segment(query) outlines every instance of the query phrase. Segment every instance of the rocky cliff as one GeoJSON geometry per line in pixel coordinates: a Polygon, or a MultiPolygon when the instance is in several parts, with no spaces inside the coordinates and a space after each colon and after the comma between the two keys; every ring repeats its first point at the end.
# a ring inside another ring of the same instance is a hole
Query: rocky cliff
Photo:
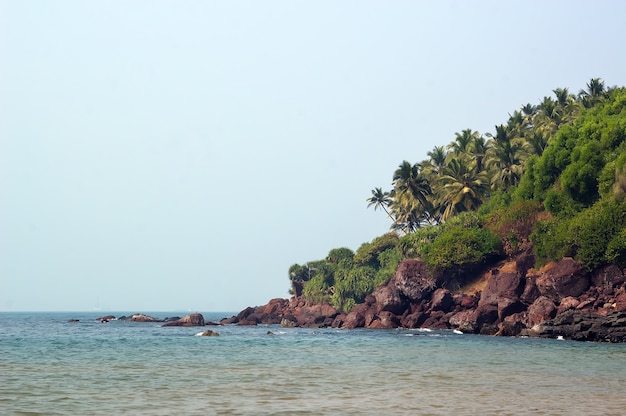
{"type": "Polygon", "coordinates": [[[243,325],[280,324],[285,327],[392,328],[409,328],[456,329],[466,333],[509,336],[561,337],[576,340],[622,342],[626,341],[626,273],[615,266],[607,266],[591,273],[587,272],[581,264],[569,257],[549,264],[537,270],[532,267],[535,259],[530,249],[515,258],[495,264],[466,279],[463,287],[447,287],[445,282],[458,280],[430,274],[420,259],[410,259],[402,262],[394,276],[387,284],[378,287],[361,303],[345,314],[326,304],[310,304],[302,297],[287,299],[273,299],[267,305],[247,308],[237,315],[221,322],[243,325]]]}

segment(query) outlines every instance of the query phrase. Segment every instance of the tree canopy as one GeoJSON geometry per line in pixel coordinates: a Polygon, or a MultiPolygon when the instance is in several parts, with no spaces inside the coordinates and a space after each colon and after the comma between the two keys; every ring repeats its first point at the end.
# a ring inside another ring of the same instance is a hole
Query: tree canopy
{"type": "Polygon", "coordinates": [[[326,301],[345,311],[364,299],[376,286],[387,281],[403,259],[421,257],[432,271],[444,275],[470,268],[490,258],[512,256],[532,246],[539,265],[569,255],[581,261],[589,270],[611,263],[626,268],[626,88],[606,88],[602,79],[594,78],[577,94],[570,93],[568,88],[557,88],[535,105],[527,104],[509,114],[508,120],[484,135],[469,128],[460,130],[448,145],[436,146],[426,153],[428,158],[414,164],[404,159],[392,173],[391,189],[374,188],[367,207],[380,208],[389,219],[391,232],[364,244],[355,253],[345,248],[331,250],[326,259],[293,266],[288,270],[294,286],[304,286],[304,296],[315,301],[326,301]]]}

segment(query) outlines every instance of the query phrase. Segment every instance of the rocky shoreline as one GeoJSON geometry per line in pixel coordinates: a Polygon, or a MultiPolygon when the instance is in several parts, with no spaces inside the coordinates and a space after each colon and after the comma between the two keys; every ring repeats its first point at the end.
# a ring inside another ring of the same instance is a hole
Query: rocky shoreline
{"type": "Polygon", "coordinates": [[[279,324],[284,327],[384,328],[410,328],[455,329],[463,332],[488,335],[545,337],[589,341],[626,342],[626,272],[612,265],[588,273],[579,262],[571,258],[565,258],[558,262],[552,262],[537,270],[533,268],[534,257],[530,249],[513,259],[502,261],[475,274],[460,288],[450,288],[447,282],[460,280],[430,275],[421,259],[409,259],[401,263],[392,279],[385,285],[380,286],[346,314],[325,303],[309,303],[301,296],[294,296],[290,299],[273,299],[266,305],[246,308],[237,315],[219,322],[223,324],[251,325],[264,324],[279,324]]]}

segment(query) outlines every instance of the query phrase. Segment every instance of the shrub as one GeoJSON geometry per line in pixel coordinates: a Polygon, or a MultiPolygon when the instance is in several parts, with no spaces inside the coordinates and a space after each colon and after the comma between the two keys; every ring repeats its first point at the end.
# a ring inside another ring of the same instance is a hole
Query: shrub
{"type": "Polygon", "coordinates": [[[360,246],[354,256],[354,264],[362,266],[368,266],[376,268],[380,268],[379,254],[390,248],[395,248],[399,242],[399,238],[397,234],[392,232],[376,238],[370,243],[365,243],[360,246]]]}
{"type": "Polygon", "coordinates": [[[428,226],[422,227],[414,232],[401,237],[398,244],[397,249],[402,259],[411,258],[417,258],[421,257],[424,246],[431,243],[438,236],[442,233],[443,229],[441,226],[430,225],[428,226]]]}
{"type": "Polygon", "coordinates": [[[564,257],[573,257],[582,262],[587,269],[591,270],[604,264],[621,258],[622,241],[620,236],[626,226],[626,204],[613,200],[602,200],[589,208],[577,214],[570,219],[566,218],[553,219],[539,222],[535,225],[535,230],[531,237],[539,264],[551,260],[558,260],[564,257]]]}
{"type": "Polygon", "coordinates": [[[522,251],[528,247],[529,237],[533,230],[533,226],[539,213],[543,210],[540,202],[536,201],[521,201],[515,203],[508,208],[499,210],[493,213],[486,221],[486,227],[499,237],[504,251],[506,255],[512,256],[522,251]]]}
{"type": "Polygon", "coordinates": [[[479,228],[470,228],[454,227],[445,231],[430,244],[424,247],[422,259],[431,270],[445,270],[457,268],[466,265],[475,265],[480,263],[489,257],[499,254],[499,240],[493,233],[485,229],[479,228]]]}

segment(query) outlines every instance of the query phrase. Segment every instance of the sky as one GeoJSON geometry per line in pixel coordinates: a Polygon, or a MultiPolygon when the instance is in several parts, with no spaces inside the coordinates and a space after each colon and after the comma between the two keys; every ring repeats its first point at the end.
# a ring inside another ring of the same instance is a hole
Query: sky
{"type": "Polygon", "coordinates": [[[626,3],[614,1],[367,1],[107,1],[0,1],[0,311],[237,311],[289,295],[288,266],[324,258],[332,248],[346,247],[353,250],[390,230],[385,213],[368,209],[366,200],[376,186],[390,191],[393,172],[403,160],[419,163],[434,146],[448,144],[466,127],[486,134],[526,103],[535,104],[561,86],[578,93],[592,77],[602,78],[608,86],[626,86],[626,3]]]}

